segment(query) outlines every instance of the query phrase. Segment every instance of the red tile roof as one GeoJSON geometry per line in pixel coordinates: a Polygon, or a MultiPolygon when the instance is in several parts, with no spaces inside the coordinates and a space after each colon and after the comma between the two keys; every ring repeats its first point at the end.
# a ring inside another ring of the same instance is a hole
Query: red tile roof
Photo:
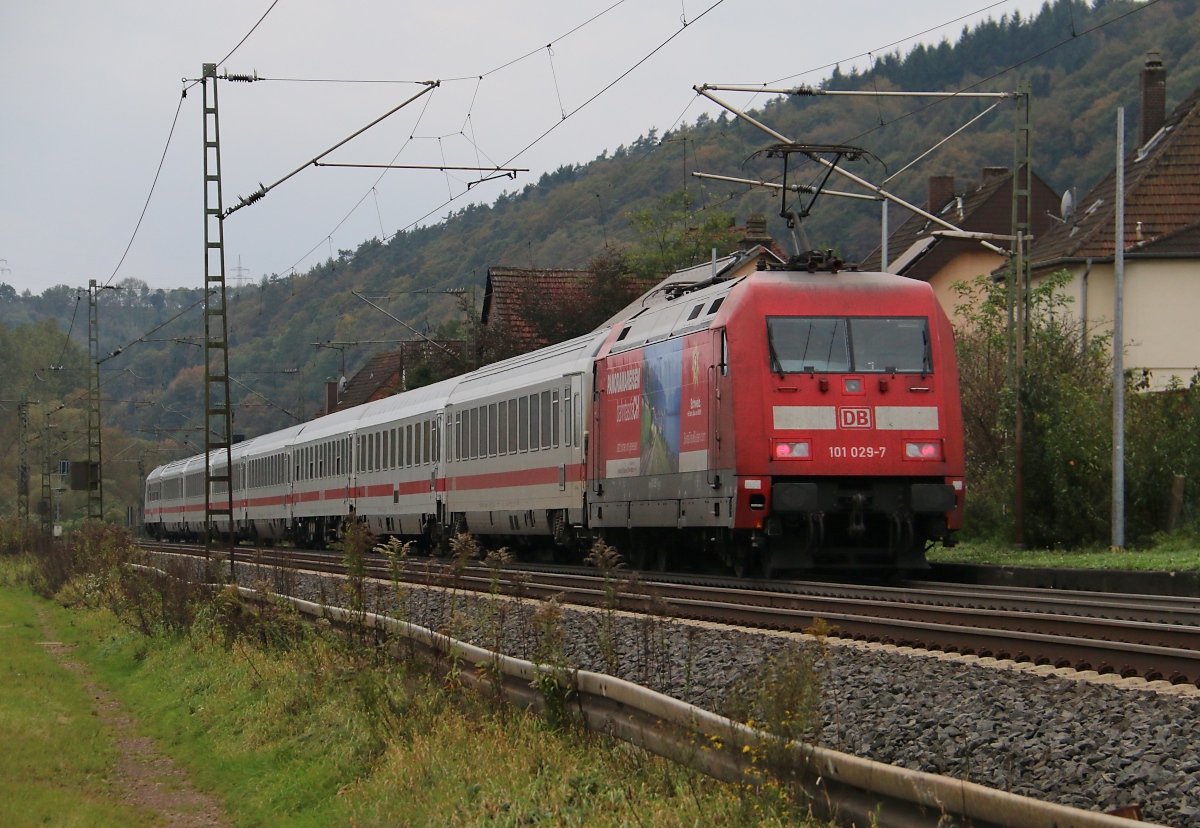
{"type": "Polygon", "coordinates": [[[337,410],[342,410],[396,393],[400,390],[400,374],[403,364],[403,350],[376,353],[347,383],[340,396],[337,410]]]}
{"type": "MultiPolygon", "coordinates": [[[[581,306],[592,301],[592,290],[596,275],[589,270],[491,267],[488,272],[480,324],[493,329],[505,331],[508,338],[525,351],[548,344],[540,340],[534,325],[526,316],[524,307],[528,297],[547,298],[560,307],[581,306]]],[[[651,279],[642,287],[648,287],[657,281],[651,279]]]]}
{"type": "MultiPolygon", "coordinates": [[[[972,188],[955,195],[944,204],[931,206],[927,200],[921,207],[966,231],[1010,234],[1012,224],[1012,173],[986,176],[972,188]]],[[[979,242],[970,240],[941,238],[931,244],[925,252],[901,272],[904,276],[927,281],[964,249],[978,249],[979,242]]],[[[918,241],[930,237],[931,232],[943,228],[917,214],[911,215],[889,238],[889,259],[893,264],[918,241]]],[[[1033,177],[1033,217],[1031,224],[1035,237],[1046,230],[1051,221],[1044,213],[1051,207],[1057,209],[1059,197],[1034,171],[1033,177]]],[[[881,263],[881,252],[878,247],[859,264],[859,270],[868,271],[878,270],[881,263]]]]}
{"type": "MultiPolygon", "coordinates": [[[[1162,129],[1143,146],[1135,148],[1125,158],[1125,224],[1123,235],[1127,249],[1139,242],[1138,227],[1141,223],[1141,249],[1148,255],[1158,248],[1154,241],[1185,230],[1200,221],[1200,91],[1199,87],[1168,116],[1162,129]]],[[[1030,259],[1035,269],[1055,266],[1065,260],[1112,257],[1115,249],[1115,169],[1077,203],[1074,217],[1064,224],[1057,225],[1034,245],[1030,259]]],[[[1174,238],[1171,249],[1175,252],[1200,252],[1200,247],[1192,243],[1187,251],[1180,247],[1196,236],[1184,234],[1174,238]]]]}
{"type": "Polygon", "coordinates": [[[349,379],[341,393],[335,410],[339,411],[396,394],[405,389],[403,372],[422,362],[442,358],[445,349],[465,354],[465,343],[461,340],[437,340],[413,339],[401,341],[399,350],[379,352],[372,356],[365,365],[349,379]]]}

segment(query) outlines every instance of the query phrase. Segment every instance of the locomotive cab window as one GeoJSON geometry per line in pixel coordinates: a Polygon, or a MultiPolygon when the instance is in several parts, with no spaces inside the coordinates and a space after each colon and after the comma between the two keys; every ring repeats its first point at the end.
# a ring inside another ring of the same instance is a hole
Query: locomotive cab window
{"type": "Polygon", "coordinates": [[[850,370],[849,349],[847,339],[846,320],[842,318],[788,317],[769,317],[767,321],[771,371],[775,373],[830,372],[846,372],[850,370]]]}
{"type": "Polygon", "coordinates": [[[850,333],[855,369],[860,372],[901,373],[932,373],[932,363],[928,321],[924,318],[852,318],[850,322],[850,333]]]}
{"type": "Polygon", "coordinates": [[[839,317],[768,317],[769,368],[775,373],[932,373],[932,356],[927,318],[922,317],[858,317],[847,319],[839,317]]]}

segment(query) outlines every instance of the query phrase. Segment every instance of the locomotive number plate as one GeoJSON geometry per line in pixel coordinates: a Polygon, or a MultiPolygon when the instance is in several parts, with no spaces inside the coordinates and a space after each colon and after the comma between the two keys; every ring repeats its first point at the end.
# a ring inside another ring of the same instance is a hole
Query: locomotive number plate
{"type": "Polygon", "coordinates": [[[830,456],[834,458],[844,458],[848,457],[856,459],[867,458],[865,459],[884,458],[886,451],[886,446],[829,446],[830,456]]]}

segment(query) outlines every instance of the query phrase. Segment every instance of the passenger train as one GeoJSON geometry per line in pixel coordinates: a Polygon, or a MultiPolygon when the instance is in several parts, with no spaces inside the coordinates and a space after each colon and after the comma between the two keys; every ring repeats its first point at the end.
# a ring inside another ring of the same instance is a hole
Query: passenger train
{"type": "MultiPolygon", "coordinates": [[[[350,520],[365,521],[376,535],[412,538],[434,551],[453,533],[463,532],[519,550],[551,549],[567,560],[601,537],[621,550],[634,568],[686,568],[705,558],[720,560],[740,574],[817,569],[921,569],[929,543],[952,544],[963,515],[964,460],[959,389],[951,325],[928,284],[891,274],[777,266],[760,256],[756,271],[743,253],[673,277],[595,333],[234,445],[233,531],[239,540],[318,547],[337,540],[350,520]]],[[[154,538],[200,537],[205,530],[204,459],[202,455],[156,467],[146,480],[145,527],[154,538]]]]}

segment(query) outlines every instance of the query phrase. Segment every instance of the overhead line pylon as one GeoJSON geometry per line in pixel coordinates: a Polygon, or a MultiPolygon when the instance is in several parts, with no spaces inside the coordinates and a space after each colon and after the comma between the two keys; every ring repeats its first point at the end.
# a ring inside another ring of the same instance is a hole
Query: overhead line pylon
{"type": "Polygon", "coordinates": [[[233,471],[231,459],[232,431],[232,413],[230,393],[223,212],[216,63],[204,63],[202,70],[204,137],[204,208],[205,240],[204,371],[205,445],[204,483],[206,549],[211,554],[219,521],[226,526],[231,578],[234,574],[233,471]]]}
{"type": "MultiPolygon", "coordinates": [[[[87,452],[86,487],[87,507],[86,514],[88,520],[103,521],[103,512],[101,408],[99,367],[100,363],[98,321],[98,296],[101,288],[94,279],[89,281],[88,293],[89,301],[89,331],[88,335],[89,351],[87,407],[87,452]]],[[[43,495],[47,497],[49,489],[49,471],[44,471],[43,495]]],[[[43,451],[49,451],[48,444],[43,451]]]]}

